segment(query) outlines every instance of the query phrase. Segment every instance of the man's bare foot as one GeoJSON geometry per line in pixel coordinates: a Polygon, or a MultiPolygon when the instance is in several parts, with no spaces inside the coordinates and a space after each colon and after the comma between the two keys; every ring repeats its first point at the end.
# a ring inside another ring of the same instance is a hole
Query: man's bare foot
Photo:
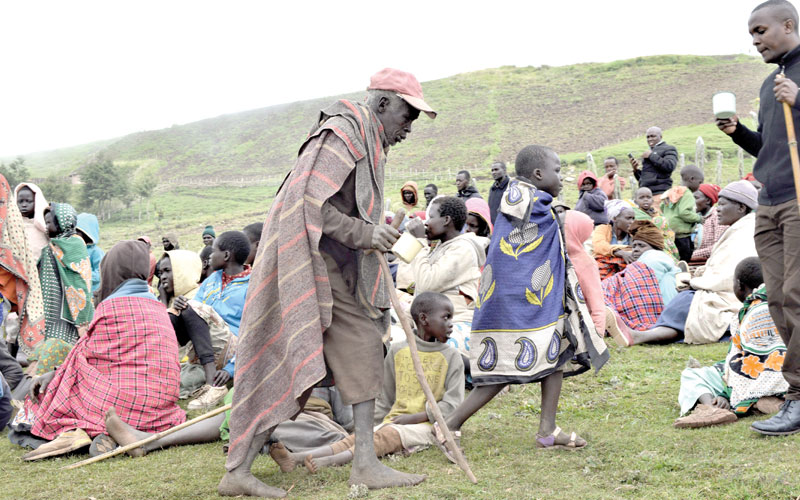
{"type": "MultiPolygon", "coordinates": [[[[116,413],[113,407],[106,412],[105,419],[106,431],[121,447],[142,440],[153,435],[139,431],[131,426],[122,421],[116,413]]],[[[137,448],[126,453],[133,457],[143,457],[146,453],[144,448],[137,448]]]]}
{"type": "Polygon", "coordinates": [[[290,472],[295,469],[296,464],[295,460],[282,443],[279,442],[270,444],[269,450],[269,454],[274,461],[278,464],[281,471],[284,472],[290,472]]]}
{"type": "Polygon", "coordinates": [[[237,472],[232,471],[226,473],[218,485],[218,493],[222,496],[250,496],[266,498],[286,498],[286,492],[284,490],[266,485],[250,473],[237,472]]]}
{"type": "Polygon", "coordinates": [[[309,473],[313,474],[317,474],[318,468],[312,456],[311,455],[307,455],[304,461],[304,464],[309,473]]]}
{"type": "Polygon", "coordinates": [[[370,489],[376,489],[392,487],[404,487],[417,485],[426,479],[426,475],[411,474],[398,471],[386,466],[376,459],[365,467],[359,467],[353,466],[349,481],[350,485],[364,484],[370,489]]]}

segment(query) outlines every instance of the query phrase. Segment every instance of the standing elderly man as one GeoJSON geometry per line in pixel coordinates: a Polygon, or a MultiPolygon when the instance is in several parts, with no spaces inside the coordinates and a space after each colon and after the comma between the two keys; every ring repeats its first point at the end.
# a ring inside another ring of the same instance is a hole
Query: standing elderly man
{"type": "Polygon", "coordinates": [[[649,188],[652,192],[655,206],[659,206],[661,194],[672,187],[672,174],[678,162],[678,155],[675,147],[667,144],[663,139],[661,129],[654,126],[646,130],[646,139],[650,149],[643,152],[641,165],[637,159],[630,157],[630,162],[633,168],[634,175],[640,186],[649,188]]]}
{"type": "Polygon", "coordinates": [[[509,180],[505,163],[501,161],[497,161],[492,164],[491,169],[491,174],[495,182],[491,185],[489,198],[490,216],[493,225],[495,221],[503,194],[508,186],[509,180]]]}
{"type": "Polygon", "coordinates": [[[769,311],[787,348],[781,371],[789,385],[784,406],[778,414],[766,420],[753,423],[751,429],[766,435],[785,435],[800,432],[800,216],[797,205],[785,125],[782,103],[787,103],[791,107],[795,128],[800,128],[798,90],[800,79],[800,36],[798,32],[798,13],[790,2],[783,0],[771,0],[758,5],[752,12],[747,24],[753,43],[765,62],[780,65],[764,81],[760,90],[759,125],[757,131],[751,131],[735,117],[717,120],[717,126],[746,151],[757,158],[753,172],[756,179],[764,185],[759,193],[755,225],[755,244],[761,264],[769,301],[769,311]]]}
{"type": "Polygon", "coordinates": [[[419,484],[426,476],[398,472],[377,461],[373,441],[374,401],[382,388],[383,360],[382,332],[386,330],[392,277],[383,275],[376,255],[368,250],[388,251],[400,235],[394,228],[382,224],[384,169],[388,149],[406,138],[421,111],[433,118],[437,115],[424,100],[420,84],[412,74],[387,68],[372,76],[365,104],[341,100],[323,110],[301,149],[294,168],[281,187],[267,217],[254,264],[237,347],[236,389],[230,423],[230,444],[225,475],[218,486],[219,494],[231,496],[285,497],[286,491],[263,484],[251,474],[251,466],[277,424],[299,414],[314,385],[326,378],[326,365],[345,403],[353,405],[355,428],[355,453],[349,482],[376,488],[419,484]]]}

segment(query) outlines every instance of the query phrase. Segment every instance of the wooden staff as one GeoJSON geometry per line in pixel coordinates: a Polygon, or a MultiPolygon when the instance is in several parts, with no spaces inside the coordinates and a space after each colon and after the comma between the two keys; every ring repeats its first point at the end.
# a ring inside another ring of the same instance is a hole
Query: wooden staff
{"type": "MultiPolygon", "coordinates": [[[[388,285],[391,303],[397,313],[406,336],[410,351],[412,361],[416,375],[425,395],[435,419],[446,438],[447,446],[453,455],[457,463],[464,471],[472,483],[477,483],[477,479],[472,472],[460,448],[456,446],[455,441],[438,406],[434,395],[425,376],[418,352],[415,334],[405,315],[402,311],[399,299],[394,288],[391,283],[391,272],[387,262],[382,252],[374,251],[378,258],[384,277],[389,280],[388,285]]],[[[405,210],[401,209],[395,214],[391,225],[396,229],[405,217],[405,210]]]]}
{"type": "Polygon", "coordinates": [[[146,438],[115,449],[100,455],[66,466],[62,467],[62,470],[71,470],[115,456],[140,447],[201,421],[217,415],[231,409],[232,404],[226,404],[207,413],[194,418],[179,425],[153,435],[146,438]]]}
{"type": "MultiPolygon", "coordinates": [[[[788,103],[782,102],[787,133],[788,144],[789,148],[796,194],[798,207],[800,211],[800,158],[798,154],[797,142],[795,132],[794,124],[790,107],[788,103]]],[[[781,79],[785,78],[783,71],[778,75],[781,79]]]]}

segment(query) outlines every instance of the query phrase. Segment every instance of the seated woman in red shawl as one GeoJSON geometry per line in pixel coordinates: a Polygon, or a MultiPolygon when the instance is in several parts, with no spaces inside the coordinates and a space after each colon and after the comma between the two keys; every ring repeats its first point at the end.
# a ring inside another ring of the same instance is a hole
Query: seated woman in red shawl
{"type": "Polygon", "coordinates": [[[89,444],[94,436],[98,442],[106,432],[104,416],[113,407],[123,420],[138,429],[154,432],[165,430],[183,422],[186,414],[177,405],[180,378],[177,341],[165,308],[148,290],[149,258],[146,244],[140,241],[124,241],[115,245],[102,261],[100,301],[86,335],[80,338],[58,369],[36,378],[21,413],[30,420],[32,435],[52,441],[23,456],[24,460],[35,460],[76,450],[89,444]]]}

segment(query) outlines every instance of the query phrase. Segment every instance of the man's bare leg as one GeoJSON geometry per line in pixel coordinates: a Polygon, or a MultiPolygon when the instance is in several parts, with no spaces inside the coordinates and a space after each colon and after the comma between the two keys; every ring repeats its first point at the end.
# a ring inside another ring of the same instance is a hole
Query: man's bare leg
{"type": "MultiPolygon", "coordinates": [[[[196,423],[143,446],[146,452],[178,445],[188,445],[212,442],[220,439],[219,428],[225,417],[224,413],[196,423]]],[[[140,431],[122,421],[116,413],[113,407],[106,412],[105,423],[107,432],[119,445],[124,446],[149,437],[153,434],[140,431]]]]}
{"type": "Polygon", "coordinates": [[[679,332],[677,330],[667,327],[655,327],[649,330],[643,331],[630,330],[631,336],[633,341],[633,345],[654,342],[660,342],[675,339],[679,336],[679,332]]]}
{"type": "Polygon", "coordinates": [[[373,428],[374,408],[374,399],[353,405],[355,428],[355,449],[349,484],[364,484],[371,489],[405,486],[412,486],[420,483],[427,477],[423,475],[411,474],[397,471],[381,463],[377,458],[374,446],[373,428]]]}
{"type": "Polygon", "coordinates": [[[256,434],[250,443],[247,454],[243,463],[234,469],[226,472],[218,487],[218,493],[223,496],[251,496],[269,498],[282,498],[286,497],[286,492],[282,489],[269,486],[260,481],[252,474],[251,469],[253,463],[274,429],[270,429],[260,434],[256,434]]]}
{"type": "Polygon", "coordinates": [[[460,430],[464,422],[468,419],[495,397],[501,391],[508,385],[506,384],[495,384],[475,387],[464,400],[461,405],[457,407],[446,421],[448,428],[452,431],[460,430]]]}

